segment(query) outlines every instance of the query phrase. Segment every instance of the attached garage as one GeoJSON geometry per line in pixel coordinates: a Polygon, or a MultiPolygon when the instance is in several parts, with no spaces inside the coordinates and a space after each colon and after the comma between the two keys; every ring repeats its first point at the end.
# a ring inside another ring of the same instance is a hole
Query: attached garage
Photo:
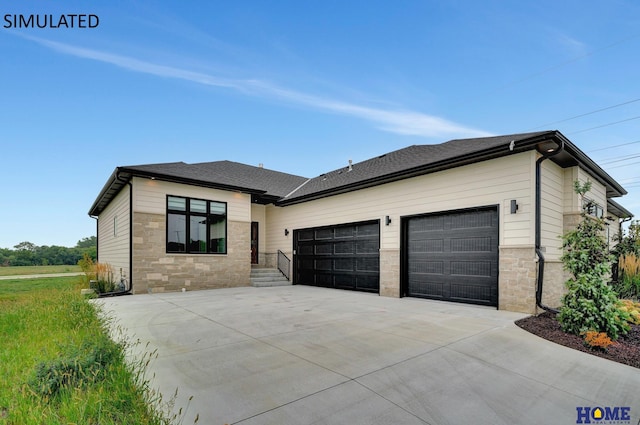
{"type": "Polygon", "coordinates": [[[299,284],[379,293],[379,254],[380,240],[379,221],[371,221],[295,230],[293,235],[294,243],[294,283],[299,284]]]}
{"type": "Polygon", "coordinates": [[[493,306],[498,306],[498,240],[499,236],[497,207],[483,207],[472,209],[437,213],[403,218],[402,288],[404,296],[409,296],[493,306]]]}

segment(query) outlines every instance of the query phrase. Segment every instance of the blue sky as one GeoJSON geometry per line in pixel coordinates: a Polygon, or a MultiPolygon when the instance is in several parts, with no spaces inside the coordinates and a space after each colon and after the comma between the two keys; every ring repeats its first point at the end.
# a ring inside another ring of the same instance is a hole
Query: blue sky
{"type": "Polygon", "coordinates": [[[438,143],[457,138],[558,129],[595,160],[630,192],[617,201],[640,216],[640,157],[640,3],[632,0],[590,1],[366,1],[236,1],[58,1],[0,0],[0,20],[6,15],[93,14],[100,18],[97,28],[0,28],[0,141],[0,171],[3,199],[0,210],[0,247],[9,248],[25,240],[40,245],[74,246],[79,239],[95,234],[95,222],[86,213],[115,166],[179,161],[198,162],[227,159],[309,177],[409,145],[438,143]]]}

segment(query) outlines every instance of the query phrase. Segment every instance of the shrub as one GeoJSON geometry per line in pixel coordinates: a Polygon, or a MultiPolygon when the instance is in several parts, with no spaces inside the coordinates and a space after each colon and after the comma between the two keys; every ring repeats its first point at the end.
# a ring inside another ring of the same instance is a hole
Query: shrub
{"type": "Polygon", "coordinates": [[[633,324],[640,325],[640,302],[635,302],[631,300],[622,300],[620,309],[625,312],[628,313],[629,317],[628,321],[633,324]]]}
{"type": "Polygon", "coordinates": [[[78,263],[85,275],[86,284],[100,294],[114,291],[116,286],[112,266],[108,263],[104,263],[94,262],[90,256],[85,253],[82,259],[78,263]]]}
{"type": "Polygon", "coordinates": [[[96,289],[98,293],[102,293],[113,292],[115,289],[115,282],[113,274],[113,270],[111,265],[107,263],[100,263],[96,262],[94,266],[96,285],[96,289]]]}
{"type": "MultiPolygon", "coordinates": [[[[581,215],[582,219],[575,229],[566,233],[563,237],[563,244],[564,252],[561,258],[566,269],[573,275],[565,284],[568,290],[563,298],[563,302],[558,318],[564,331],[578,335],[588,331],[605,332],[614,340],[629,330],[628,320],[629,314],[623,310],[615,292],[606,280],[610,274],[610,266],[611,258],[608,252],[608,247],[604,237],[605,225],[603,220],[586,215],[586,209],[590,206],[586,205],[581,215]]],[[[580,184],[577,180],[574,184],[575,192],[582,196],[590,189],[591,183],[580,184]]]]}
{"type": "Polygon", "coordinates": [[[585,345],[591,348],[606,351],[608,347],[615,343],[611,339],[606,333],[602,332],[590,331],[584,332],[584,337],[585,345]]]}
{"type": "Polygon", "coordinates": [[[628,321],[630,317],[628,313],[621,309],[621,304],[612,288],[600,277],[588,274],[584,274],[566,282],[568,291],[563,300],[563,304],[558,317],[564,331],[578,335],[591,330],[608,333],[615,341],[621,335],[626,334],[629,329],[628,321]]]}

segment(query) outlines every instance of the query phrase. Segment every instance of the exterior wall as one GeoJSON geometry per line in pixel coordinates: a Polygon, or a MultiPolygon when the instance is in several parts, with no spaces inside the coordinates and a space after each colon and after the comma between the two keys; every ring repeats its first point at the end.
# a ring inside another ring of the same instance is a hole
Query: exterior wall
{"type": "Polygon", "coordinates": [[[400,297],[400,249],[380,249],[380,295],[392,297],[400,297]]]}
{"type": "MultiPolygon", "coordinates": [[[[513,155],[356,191],[285,207],[277,207],[270,205],[266,207],[267,231],[267,252],[272,253],[280,249],[292,258],[293,230],[305,228],[380,219],[380,295],[400,296],[400,269],[401,217],[427,213],[491,205],[498,205],[500,225],[499,242],[501,251],[515,248],[526,261],[534,264],[535,256],[533,252],[535,224],[534,192],[535,184],[535,152],[527,152],[513,155]],[[510,202],[514,198],[519,206],[516,214],[510,214],[510,202]],[[393,220],[389,226],[384,225],[387,214],[393,220]],[[285,236],[285,229],[289,229],[289,235],[285,236]]],[[[516,279],[504,284],[507,292],[499,295],[500,309],[513,309],[520,305],[528,305],[527,311],[532,311],[535,303],[535,276],[528,272],[517,275],[525,281],[516,279]],[[525,298],[521,291],[509,290],[510,286],[523,286],[528,294],[525,298]],[[508,294],[525,300],[510,300],[508,294]]],[[[552,200],[559,196],[553,191],[555,197],[549,196],[552,200]]],[[[522,267],[531,268],[530,264],[522,267]]]]}
{"type": "Polygon", "coordinates": [[[102,213],[98,219],[98,261],[102,263],[107,263],[112,266],[116,282],[122,277],[130,278],[129,264],[130,207],[129,196],[130,187],[127,184],[123,189],[113,200],[102,213]]]}
{"type": "Polygon", "coordinates": [[[537,263],[534,246],[528,247],[501,247],[499,251],[500,258],[499,263],[499,280],[498,284],[499,294],[499,309],[529,313],[533,313],[535,308],[535,299],[537,268],[537,263]]]}
{"type": "MultiPolygon", "coordinates": [[[[569,279],[569,274],[564,269],[563,262],[559,261],[545,261],[544,282],[542,298],[542,303],[548,307],[557,308],[561,306],[562,297],[566,292],[565,282],[569,279]]],[[[537,313],[542,313],[538,309],[537,313]]]]}
{"type": "Polygon", "coordinates": [[[581,207],[578,196],[574,190],[574,181],[578,179],[578,167],[572,167],[564,169],[564,188],[563,193],[564,199],[563,206],[564,204],[563,213],[566,214],[572,214],[581,212],[581,207]]]}
{"type": "Polygon", "coordinates": [[[562,246],[561,237],[563,233],[563,216],[564,208],[563,203],[565,194],[564,189],[564,170],[549,159],[541,163],[541,247],[546,261],[559,260],[562,254],[562,246]]]}
{"type": "MultiPolygon", "coordinates": [[[[606,190],[605,186],[600,183],[592,177],[583,169],[578,169],[578,177],[581,182],[591,181],[592,185],[591,189],[585,194],[586,198],[590,199],[598,204],[606,210],[606,190]]],[[[579,204],[580,209],[583,207],[579,204]]]]}
{"type": "Polygon", "coordinates": [[[139,178],[134,178],[133,274],[133,292],[138,293],[201,289],[241,286],[248,286],[250,282],[250,236],[251,204],[249,195],[233,192],[139,178]],[[185,196],[227,202],[227,254],[166,254],[166,195],[185,196]]]}
{"type": "Polygon", "coordinates": [[[196,255],[180,254],[169,254],[165,253],[166,241],[165,231],[166,225],[166,215],[136,212],[134,216],[134,255],[133,260],[134,278],[133,293],[152,293],[170,291],[208,289],[243,286],[249,286],[250,260],[247,248],[250,243],[250,224],[246,222],[228,221],[227,255],[203,254],[196,255]]]}
{"type": "Polygon", "coordinates": [[[533,220],[534,214],[532,190],[534,170],[532,164],[534,157],[532,151],[518,154],[369,188],[285,207],[267,206],[266,216],[269,227],[267,231],[267,252],[274,252],[279,249],[291,254],[293,241],[292,232],[295,229],[381,219],[381,249],[400,249],[400,217],[426,213],[490,205],[499,205],[500,225],[500,244],[509,246],[518,245],[534,245],[534,231],[533,220]],[[515,199],[519,206],[517,214],[509,214],[511,199],[515,199]],[[393,222],[388,226],[384,226],[384,219],[388,214],[393,222]],[[291,233],[287,236],[283,233],[286,228],[291,233]]]}
{"type": "Polygon", "coordinates": [[[605,215],[608,217],[611,217],[611,220],[606,220],[605,222],[607,225],[607,239],[609,243],[609,248],[612,249],[617,245],[620,232],[620,225],[621,219],[613,214],[609,212],[605,215]]]}

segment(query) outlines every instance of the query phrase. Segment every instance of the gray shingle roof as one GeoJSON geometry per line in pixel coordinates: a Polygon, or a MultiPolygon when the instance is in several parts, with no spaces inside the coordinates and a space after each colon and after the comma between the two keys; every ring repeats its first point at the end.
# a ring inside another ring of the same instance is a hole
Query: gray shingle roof
{"type": "Polygon", "coordinates": [[[235,162],[226,161],[220,161],[189,164],[181,162],[141,165],[121,167],[123,170],[139,172],[146,174],[184,179],[217,185],[262,192],[266,195],[279,198],[283,197],[307,180],[307,178],[235,162]]]}
{"type": "Polygon", "coordinates": [[[411,170],[425,169],[431,166],[476,153],[485,152],[490,149],[504,146],[506,154],[511,141],[516,142],[545,134],[549,132],[528,133],[472,139],[458,139],[439,144],[425,145],[414,145],[373,158],[353,165],[350,172],[348,166],[321,175],[312,179],[290,196],[284,199],[284,203],[292,202],[321,193],[331,192],[339,189],[362,184],[368,181],[374,182],[386,176],[391,177],[406,174],[410,175],[411,170]]]}
{"type": "Polygon", "coordinates": [[[386,183],[511,154],[533,149],[544,149],[544,144],[551,140],[552,147],[562,144],[563,149],[551,159],[563,167],[578,165],[593,172],[594,176],[607,187],[607,197],[625,195],[626,191],[594,162],[560,133],[556,130],[470,139],[458,139],[439,144],[425,145],[414,145],[354,164],[351,169],[347,166],[310,179],[303,177],[230,161],[221,161],[190,164],[178,162],[117,167],[91,208],[89,215],[99,215],[131,177],[137,175],[196,185],[241,191],[252,194],[255,202],[288,205],[386,183]]]}

